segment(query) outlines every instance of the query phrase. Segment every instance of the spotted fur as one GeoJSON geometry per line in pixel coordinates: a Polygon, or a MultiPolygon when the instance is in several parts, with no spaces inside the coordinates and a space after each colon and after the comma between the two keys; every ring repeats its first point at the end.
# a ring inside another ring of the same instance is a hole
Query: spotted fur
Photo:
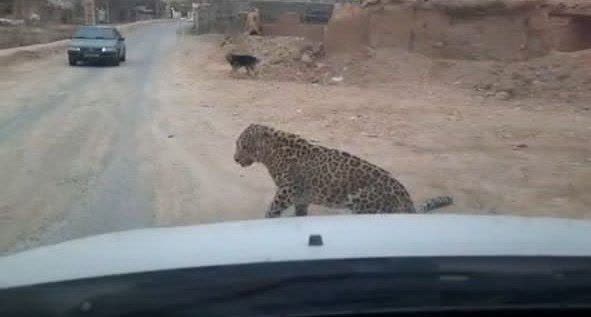
{"type": "Polygon", "coordinates": [[[272,203],[266,213],[266,217],[278,217],[288,207],[295,205],[296,215],[301,216],[307,215],[309,204],[315,204],[335,208],[346,208],[356,213],[406,213],[425,212],[451,204],[451,197],[438,197],[427,201],[416,210],[407,189],[387,171],[349,153],[312,144],[299,136],[261,125],[252,124],[243,131],[236,143],[235,161],[243,167],[249,166],[256,162],[265,165],[278,188],[272,203]]]}

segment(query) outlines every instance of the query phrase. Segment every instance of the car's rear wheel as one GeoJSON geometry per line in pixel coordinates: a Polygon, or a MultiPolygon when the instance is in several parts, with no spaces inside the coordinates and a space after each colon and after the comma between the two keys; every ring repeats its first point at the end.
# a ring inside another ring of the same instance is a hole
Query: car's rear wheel
{"type": "Polygon", "coordinates": [[[76,66],[77,62],[77,61],[74,57],[70,56],[68,58],[69,65],[72,66],[76,66]]]}

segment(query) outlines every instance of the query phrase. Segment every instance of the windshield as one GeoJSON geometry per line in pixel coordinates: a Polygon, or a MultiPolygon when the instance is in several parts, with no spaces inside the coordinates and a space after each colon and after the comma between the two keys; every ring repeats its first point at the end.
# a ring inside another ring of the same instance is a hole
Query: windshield
{"type": "Polygon", "coordinates": [[[74,34],[74,38],[85,39],[116,39],[117,35],[113,29],[105,28],[98,28],[89,27],[85,28],[82,28],[74,34]]]}
{"type": "MultiPolygon", "coordinates": [[[[256,229],[260,224],[299,223],[338,227],[338,219],[407,219],[434,219],[459,216],[457,234],[470,243],[476,234],[500,244],[517,231],[532,233],[530,225],[541,217],[591,221],[591,0],[314,0],[235,0],[85,0],[0,2],[0,256],[79,239],[131,230],[167,227],[222,225],[245,220],[256,229]],[[523,227],[498,232],[483,224],[480,231],[463,219],[485,219],[492,223],[517,216],[523,227]]],[[[439,236],[421,220],[414,232],[446,249],[451,236],[439,236]]],[[[386,246],[391,242],[368,229],[367,235],[386,246]]],[[[364,255],[358,244],[351,244],[350,256],[364,255]]],[[[408,252],[415,252],[416,238],[407,237],[408,252]]],[[[288,232],[267,237],[273,241],[285,241],[288,232]]],[[[126,245],[114,238],[113,250],[126,245]]],[[[247,240],[245,236],[245,259],[250,256],[247,240]]]]}

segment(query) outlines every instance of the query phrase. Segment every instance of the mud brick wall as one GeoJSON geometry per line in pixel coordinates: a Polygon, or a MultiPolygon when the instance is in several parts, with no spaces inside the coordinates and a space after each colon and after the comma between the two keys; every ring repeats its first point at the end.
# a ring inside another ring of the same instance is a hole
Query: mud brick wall
{"type": "MultiPolygon", "coordinates": [[[[287,35],[302,36],[318,40],[322,40],[324,33],[323,25],[327,24],[332,14],[333,4],[342,0],[329,0],[289,1],[275,0],[271,1],[259,0],[254,1],[234,0],[204,0],[195,11],[195,28],[198,33],[231,33],[241,31],[244,19],[244,13],[251,8],[258,8],[261,14],[264,35],[287,35]]],[[[344,2],[353,2],[349,0],[344,2]]]]}

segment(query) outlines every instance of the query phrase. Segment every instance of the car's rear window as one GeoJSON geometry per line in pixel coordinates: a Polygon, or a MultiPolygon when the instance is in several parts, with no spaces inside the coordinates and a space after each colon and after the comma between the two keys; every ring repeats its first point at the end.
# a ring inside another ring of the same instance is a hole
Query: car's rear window
{"type": "Polygon", "coordinates": [[[101,39],[113,39],[117,38],[116,33],[114,29],[104,28],[81,28],[75,33],[74,38],[78,38],[101,39]]]}

